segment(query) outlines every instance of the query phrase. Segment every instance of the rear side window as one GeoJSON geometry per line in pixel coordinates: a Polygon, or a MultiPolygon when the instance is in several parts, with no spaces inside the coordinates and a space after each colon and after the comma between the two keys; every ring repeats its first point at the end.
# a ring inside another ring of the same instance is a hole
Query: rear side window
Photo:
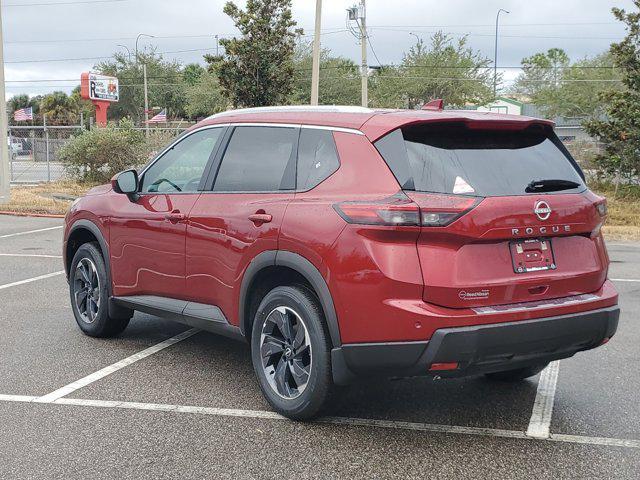
{"type": "Polygon", "coordinates": [[[296,128],[251,126],[235,128],[224,155],[215,182],[214,191],[235,191],[244,192],[275,191],[288,188],[293,181],[287,181],[288,174],[293,171],[295,163],[294,149],[298,132],[296,128]]]}
{"type": "Polygon", "coordinates": [[[310,190],[322,182],[337,170],[340,165],[332,132],[327,130],[302,128],[300,135],[298,151],[297,176],[297,181],[296,185],[298,190],[310,190]]]}
{"type": "Polygon", "coordinates": [[[536,127],[518,131],[504,130],[470,129],[463,125],[432,125],[423,124],[393,131],[375,143],[377,148],[393,172],[403,189],[437,193],[491,196],[525,195],[527,187],[531,182],[550,179],[571,181],[579,184],[577,188],[561,190],[560,194],[581,191],[586,188],[577,168],[563,151],[555,134],[549,129],[536,127]]]}

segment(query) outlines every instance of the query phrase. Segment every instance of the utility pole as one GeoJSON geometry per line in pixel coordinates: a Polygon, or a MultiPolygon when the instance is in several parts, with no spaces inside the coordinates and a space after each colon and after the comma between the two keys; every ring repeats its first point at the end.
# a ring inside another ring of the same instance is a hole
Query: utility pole
{"type": "Polygon", "coordinates": [[[6,138],[8,131],[7,106],[6,102],[3,51],[2,20],[2,6],[0,1],[0,129],[2,132],[2,138],[0,138],[0,204],[4,204],[10,202],[10,177],[9,150],[6,138]]]}
{"type": "Polygon", "coordinates": [[[144,89],[144,107],[145,129],[145,134],[148,138],[149,132],[149,124],[148,122],[149,118],[148,95],[147,75],[147,71],[146,64],[143,64],[144,89]]]}
{"type": "Polygon", "coordinates": [[[215,37],[216,53],[216,57],[220,56],[219,55],[219,36],[217,34],[213,37],[215,37]]]}
{"type": "Polygon", "coordinates": [[[320,46],[321,42],[320,38],[321,32],[321,22],[322,0],[316,0],[316,6],[315,29],[313,49],[312,75],[311,96],[311,105],[315,106],[318,105],[319,97],[319,78],[320,56],[320,46]]]}
{"type": "Polygon", "coordinates": [[[494,64],[494,83],[493,88],[494,98],[496,97],[497,91],[497,71],[498,49],[498,34],[499,22],[500,14],[504,12],[504,13],[509,14],[510,12],[504,9],[499,9],[497,13],[496,19],[495,32],[495,41],[494,64]]]}
{"type": "Polygon", "coordinates": [[[366,0],[361,0],[359,14],[360,20],[361,38],[362,72],[361,70],[362,84],[362,107],[368,107],[368,74],[367,51],[367,40],[366,13],[366,0]]]}

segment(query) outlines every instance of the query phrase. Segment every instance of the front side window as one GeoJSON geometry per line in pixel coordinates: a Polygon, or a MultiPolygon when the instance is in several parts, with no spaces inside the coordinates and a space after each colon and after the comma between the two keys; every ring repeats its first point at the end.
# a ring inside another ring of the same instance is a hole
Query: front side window
{"type": "Polygon", "coordinates": [[[293,167],[292,159],[298,133],[297,128],[249,126],[245,127],[236,127],[228,144],[215,181],[214,191],[231,192],[265,192],[282,190],[290,188],[285,184],[292,183],[286,181],[293,167]]]}
{"type": "Polygon", "coordinates": [[[197,191],[205,169],[223,130],[222,128],[212,128],[199,131],[186,137],[166,152],[154,163],[145,172],[142,183],[142,193],[162,193],[193,192],[197,191]]]}
{"type": "Polygon", "coordinates": [[[332,132],[327,130],[303,128],[300,134],[298,152],[297,175],[297,181],[296,185],[298,190],[310,190],[322,182],[337,170],[340,165],[332,132]]]}

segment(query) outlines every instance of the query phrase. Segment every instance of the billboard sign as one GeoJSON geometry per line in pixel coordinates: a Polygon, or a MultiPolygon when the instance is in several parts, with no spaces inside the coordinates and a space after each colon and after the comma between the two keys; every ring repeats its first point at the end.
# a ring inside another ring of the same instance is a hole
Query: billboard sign
{"type": "Polygon", "coordinates": [[[91,100],[99,101],[116,102],[119,100],[119,90],[118,79],[115,77],[92,73],[82,73],[82,97],[91,100]]]}

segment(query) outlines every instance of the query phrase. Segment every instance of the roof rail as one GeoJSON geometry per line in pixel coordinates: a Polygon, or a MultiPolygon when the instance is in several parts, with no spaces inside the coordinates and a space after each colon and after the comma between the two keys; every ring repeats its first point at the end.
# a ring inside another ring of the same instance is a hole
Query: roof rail
{"type": "Polygon", "coordinates": [[[320,113],[370,113],[374,112],[370,108],[355,106],[318,106],[296,105],[290,106],[278,106],[258,107],[230,110],[212,115],[206,119],[213,119],[228,116],[261,113],[285,113],[290,112],[303,113],[307,112],[311,113],[315,112],[320,113]]]}

